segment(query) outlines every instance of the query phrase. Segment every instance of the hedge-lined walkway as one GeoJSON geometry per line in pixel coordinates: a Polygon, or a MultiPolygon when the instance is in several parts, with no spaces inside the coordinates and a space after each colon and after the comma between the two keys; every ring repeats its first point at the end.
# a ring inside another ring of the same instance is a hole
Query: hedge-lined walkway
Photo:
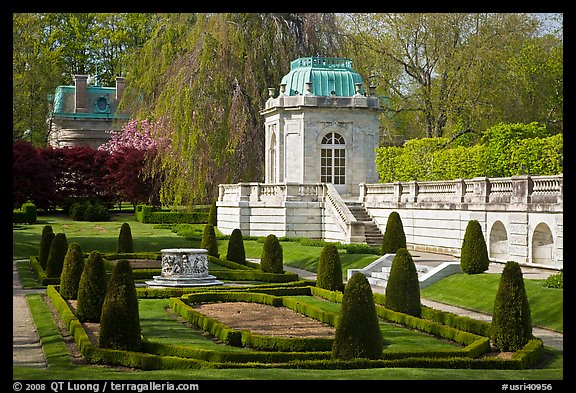
{"type": "Polygon", "coordinates": [[[43,289],[35,290],[28,289],[24,290],[21,285],[18,272],[16,266],[17,261],[13,261],[13,365],[33,367],[47,367],[46,359],[39,340],[39,336],[32,318],[26,297],[27,294],[46,292],[43,289]]]}

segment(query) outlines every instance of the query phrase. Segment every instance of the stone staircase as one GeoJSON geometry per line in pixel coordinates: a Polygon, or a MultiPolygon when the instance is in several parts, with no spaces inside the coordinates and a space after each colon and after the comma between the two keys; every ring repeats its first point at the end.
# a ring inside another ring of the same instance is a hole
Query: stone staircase
{"type": "MultiPolygon", "coordinates": [[[[365,275],[371,285],[377,286],[385,288],[389,277],[390,271],[395,254],[386,254],[362,269],[347,269],[347,279],[349,280],[353,274],[360,273],[365,275]]],[[[421,289],[426,287],[443,278],[456,273],[461,273],[460,262],[442,262],[435,266],[430,266],[414,264],[418,275],[419,285],[421,289]]]]}
{"type": "Polygon", "coordinates": [[[383,234],[379,228],[361,202],[350,201],[346,201],[345,203],[357,221],[364,223],[365,231],[366,243],[373,247],[381,247],[382,243],[383,234]]]}

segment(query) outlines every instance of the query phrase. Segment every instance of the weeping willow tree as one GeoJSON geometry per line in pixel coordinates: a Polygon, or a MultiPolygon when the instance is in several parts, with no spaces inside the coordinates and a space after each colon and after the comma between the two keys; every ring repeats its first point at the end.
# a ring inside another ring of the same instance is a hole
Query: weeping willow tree
{"type": "Polygon", "coordinates": [[[215,200],[218,184],[262,180],[264,165],[264,122],[259,113],[268,97],[268,87],[275,87],[289,70],[290,61],[303,56],[337,56],[338,45],[335,16],[331,14],[259,14],[224,13],[220,14],[189,14],[165,15],[151,39],[137,52],[128,57],[127,85],[122,103],[135,117],[153,119],[161,123],[155,138],[169,141],[167,148],[148,162],[149,176],[162,176],[163,182],[161,197],[163,203],[190,204],[215,200]]]}

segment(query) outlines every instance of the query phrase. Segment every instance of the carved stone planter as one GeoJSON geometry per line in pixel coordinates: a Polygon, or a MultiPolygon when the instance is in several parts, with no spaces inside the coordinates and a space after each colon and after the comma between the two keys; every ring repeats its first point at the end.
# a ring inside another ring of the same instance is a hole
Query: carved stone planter
{"type": "Polygon", "coordinates": [[[220,285],[224,284],[213,276],[208,274],[208,270],[207,249],[202,249],[175,248],[173,249],[162,249],[161,276],[153,276],[154,280],[145,282],[148,286],[167,287],[188,287],[201,286],[220,285]]]}

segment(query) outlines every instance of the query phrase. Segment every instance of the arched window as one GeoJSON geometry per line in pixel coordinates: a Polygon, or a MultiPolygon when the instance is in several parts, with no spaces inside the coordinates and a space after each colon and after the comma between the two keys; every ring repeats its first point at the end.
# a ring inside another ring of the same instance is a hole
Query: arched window
{"type": "Polygon", "coordinates": [[[346,181],[346,151],[344,138],[338,133],[334,133],[330,132],[324,136],[321,142],[321,182],[326,183],[332,183],[335,185],[345,185],[346,181]]]}

